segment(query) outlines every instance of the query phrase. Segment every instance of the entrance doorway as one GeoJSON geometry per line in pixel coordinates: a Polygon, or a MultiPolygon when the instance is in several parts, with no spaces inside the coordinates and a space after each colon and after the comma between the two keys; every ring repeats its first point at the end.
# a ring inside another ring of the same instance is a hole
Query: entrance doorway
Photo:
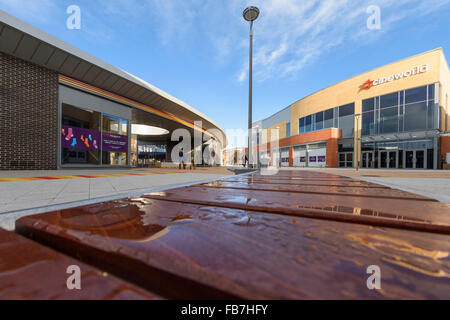
{"type": "Polygon", "coordinates": [[[366,152],[362,152],[362,168],[375,168],[375,161],[374,152],[372,151],[364,151],[366,152]]]}
{"type": "Polygon", "coordinates": [[[408,169],[423,169],[427,168],[427,163],[426,150],[405,150],[404,153],[405,164],[404,167],[408,169]]]}
{"type": "Polygon", "coordinates": [[[342,168],[352,168],[353,166],[353,152],[342,152],[338,154],[339,160],[339,167],[342,168]]]}
{"type": "Polygon", "coordinates": [[[379,168],[386,169],[394,169],[398,168],[398,150],[393,151],[389,151],[383,150],[384,151],[379,151],[379,155],[378,159],[379,163],[379,168]]]}

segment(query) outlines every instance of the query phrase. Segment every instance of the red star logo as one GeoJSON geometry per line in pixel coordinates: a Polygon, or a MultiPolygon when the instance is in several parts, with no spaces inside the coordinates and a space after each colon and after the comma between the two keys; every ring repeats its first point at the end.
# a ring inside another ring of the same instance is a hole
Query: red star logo
{"type": "Polygon", "coordinates": [[[374,80],[368,80],[363,84],[362,89],[363,90],[367,90],[371,88],[372,87],[373,87],[374,80]]]}

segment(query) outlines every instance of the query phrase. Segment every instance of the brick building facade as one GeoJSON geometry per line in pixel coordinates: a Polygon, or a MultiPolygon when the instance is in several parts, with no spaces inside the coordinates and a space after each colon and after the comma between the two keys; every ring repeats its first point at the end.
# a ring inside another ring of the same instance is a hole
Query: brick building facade
{"type": "Polygon", "coordinates": [[[0,170],[43,170],[101,168],[125,168],[154,165],[160,160],[154,152],[149,152],[153,147],[166,150],[165,161],[171,161],[172,142],[171,133],[181,128],[186,130],[193,136],[200,132],[205,147],[213,142],[226,145],[226,137],[222,128],[210,118],[182,101],[129,73],[112,65],[5,12],[0,9],[0,170]],[[201,126],[195,123],[201,121],[201,126]]]}
{"type": "Polygon", "coordinates": [[[57,73],[0,52],[0,170],[46,170],[57,169],[58,109],[58,77],[57,73]]]}

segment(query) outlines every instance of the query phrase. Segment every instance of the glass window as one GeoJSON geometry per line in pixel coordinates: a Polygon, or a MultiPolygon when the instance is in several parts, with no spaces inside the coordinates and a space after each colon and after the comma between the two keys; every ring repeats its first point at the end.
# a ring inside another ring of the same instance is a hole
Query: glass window
{"type": "Polygon", "coordinates": [[[354,144],[352,143],[340,143],[338,147],[338,151],[341,152],[353,152],[354,150],[354,144]]]}
{"type": "Polygon", "coordinates": [[[324,112],[324,128],[332,128],[333,126],[333,113],[334,115],[333,109],[329,109],[325,111],[324,112]]]}
{"type": "Polygon", "coordinates": [[[305,133],[305,118],[301,118],[299,121],[299,134],[305,133]]]}
{"type": "Polygon", "coordinates": [[[339,118],[339,129],[342,129],[343,138],[346,138],[353,137],[354,131],[354,116],[352,115],[348,116],[342,117],[339,118]]]}
{"type": "Polygon", "coordinates": [[[102,164],[107,165],[117,165],[122,166],[127,164],[128,146],[128,120],[113,116],[109,115],[103,115],[102,154],[102,164]]]}
{"type": "Polygon", "coordinates": [[[286,127],[286,137],[290,137],[290,133],[291,129],[290,131],[291,123],[289,122],[287,122],[286,127]]]}
{"type": "Polygon", "coordinates": [[[362,103],[362,112],[374,111],[374,105],[375,99],[373,98],[369,98],[371,99],[363,100],[362,103]]]}
{"type": "Polygon", "coordinates": [[[306,117],[305,118],[305,132],[311,132],[312,130],[312,117],[311,115],[306,117]]]}
{"type": "Polygon", "coordinates": [[[354,113],[354,103],[352,103],[347,105],[339,107],[339,117],[343,117],[351,115],[355,114],[354,113]]]}
{"type": "Polygon", "coordinates": [[[127,135],[128,127],[128,120],[117,117],[116,117],[109,115],[104,115],[103,118],[103,132],[114,134],[127,135]]]}
{"type": "Polygon", "coordinates": [[[405,91],[405,102],[406,104],[419,102],[426,101],[427,99],[427,86],[423,86],[423,87],[416,88],[408,90],[405,91]]]}
{"type": "Polygon", "coordinates": [[[421,102],[417,103],[410,104],[405,106],[404,123],[404,131],[412,131],[425,130],[427,125],[427,102],[421,102]]]}
{"type": "Polygon", "coordinates": [[[335,107],[334,109],[333,107],[334,113],[334,123],[333,125],[335,128],[339,128],[339,107],[335,107]]]}
{"type": "Polygon", "coordinates": [[[430,129],[439,129],[439,123],[436,123],[439,121],[435,121],[435,111],[437,114],[437,111],[439,107],[434,105],[434,101],[430,101],[428,102],[427,115],[427,128],[430,129]]]}
{"type": "Polygon", "coordinates": [[[62,104],[61,148],[61,164],[79,164],[96,165],[100,164],[100,149],[101,145],[100,122],[101,117],[100,113],[89,110],[82,109],[66,104],[62,104]]]}
{"type": "Polygon", "coordinates": [[[354,103],[339,107],[339,129],[342,129],[343,137],[344,138],[353,137],[354,133],[354,103]]]}
{"type": "Polygon", "coordinates": [[[431,85],[429,85],[428,88],[428,100],[434,100],[434,96],[435,92],[434,94],[435,85],[433,84],[431,85]]]}
{"type": "Polygon", "coordinates": [[[104,165],[121,166],[125,166],[127,163],[127,153],[123,152],[116,152],[102,151],[102,162],[104,165]]]}
{"type": "Polygon", "coordinates": [[[374,135],[375,133],[374,115],[374,111],[370,111],[368,112],[364,112],[362,115],[362,135],[374,135]]]}
{"type": "Polygon", "coordinates": [[[324,127],[324,121],[323,123],[324,113],[322,112],[318,112],[320,113],[316,113],[315,122],[316,120],[315,130],[322,130],[324,127]]]}
{"type": "Polygon", "coordinates": [[[382,109],[380,111],[380,132],[378,133],[391,133],[398,132],[398,108],[396,105],[395,107],[391,107],[382,109]]]}
{"type": "Polygon", "coordinates": [[[386,95],[380,97],[380,108],[382,109],[398,105],[398,92],[395,93],[386,95]]]}

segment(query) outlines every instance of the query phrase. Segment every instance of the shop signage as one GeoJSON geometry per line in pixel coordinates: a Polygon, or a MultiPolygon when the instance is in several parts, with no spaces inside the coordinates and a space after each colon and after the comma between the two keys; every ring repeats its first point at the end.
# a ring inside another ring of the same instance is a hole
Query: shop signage
{"type": "Polygon", "coordinates": [[[102,149],[103,151],[116,152],[128,152],[128,136],[124,135],[105,133],[103,133],[103,140],[102,149]]]}
{"type": "Polygon", "coordinates": [[[98,131],[79,128],[67,126],[62,126],[61,133],[61,144],[62,148],[72,149],[91,150],[98,150],[100,147],[100,132],[98,131]]]}
{"type": "Polygon", "coordinates": [[[430,68],[429,64],[427,64],[422,66],[418,66],[412,69],[396,74],[386,77],[382,77],[376,80],[367,80],[362,86],[362,90],[367,90],[373,87],[398,80],[410,77],[419,74],[429,72],[430,68]]]}

